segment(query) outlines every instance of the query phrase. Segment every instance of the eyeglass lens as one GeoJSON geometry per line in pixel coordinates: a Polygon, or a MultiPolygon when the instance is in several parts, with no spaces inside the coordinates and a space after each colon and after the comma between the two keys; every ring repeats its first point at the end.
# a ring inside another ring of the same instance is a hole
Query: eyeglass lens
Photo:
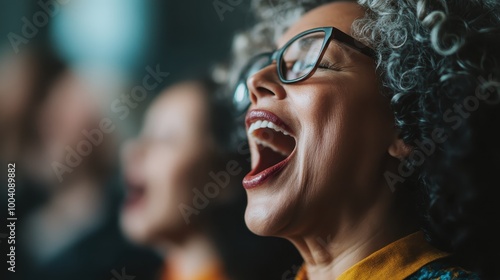
{"type": "MultiPolygon", "coordinates": [[[[324,31],[317,31],[298,38],[286,46],[281,57],[280,66],[280,76],[287,81],[290,81],[302,78],[310,74],[318,62],[325,39],[326,35],[324,31]]],[[[233,103],[237,111],[245,111],[250,103],[249,91],[246,84],[247,79],[271,63],[271,54],[267,53],[259,56],[253,59],[245,70],[235,90],[233,97],[233,103]]]]}
{"type": "Polygon", "coordinates": [[[302,78],[310,74],[316,65],[321,53],[322,47],[324,43],[325,35],[324,31],[318,31],[299,38],[291,43],[284,51],[282,58],[281,65],[282,76],[285,80],[289,81],[302,78]]]}

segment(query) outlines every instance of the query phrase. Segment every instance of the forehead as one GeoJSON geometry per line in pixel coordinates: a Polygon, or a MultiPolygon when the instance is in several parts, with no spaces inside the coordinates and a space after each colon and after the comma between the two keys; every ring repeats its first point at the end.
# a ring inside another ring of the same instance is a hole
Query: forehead
{"type": "Polygon", "coordinates": [[[295,24],[291,26],[277,42],[279,48],[296,35],[307,30],[318,27],[333,26],[347,34],[351,34],[351,27],[354,20],[364,17],[364,12],[361,6],[354,2],[341,1],[323,5],[310,11],[301,17],[295,24]]]}
{"type": "Polygon", "coordinates": [[[163,116],[176,121],[184,121],[188,120],[193,121],[200,121],[205,118],[207,103],[205,96],[204,97],[205,90],[201,85],[195,82],[186,82],[174,86],[161,93],[150,109],[149,115],[155,117],[163,116]]]}

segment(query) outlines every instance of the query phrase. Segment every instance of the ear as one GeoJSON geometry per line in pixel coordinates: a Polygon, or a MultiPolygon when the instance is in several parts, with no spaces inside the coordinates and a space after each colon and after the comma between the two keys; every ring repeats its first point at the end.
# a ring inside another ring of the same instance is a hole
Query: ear
{"type": "Polygon", "coordinates": [[[399,135],[399,131],[396,131],[394,134],[393,140],[391,144],[388,148],[388,153],[393,157],[401,160],[409,156],[412,151],[412,147],[404,142],[400,137],[399,135]]]}

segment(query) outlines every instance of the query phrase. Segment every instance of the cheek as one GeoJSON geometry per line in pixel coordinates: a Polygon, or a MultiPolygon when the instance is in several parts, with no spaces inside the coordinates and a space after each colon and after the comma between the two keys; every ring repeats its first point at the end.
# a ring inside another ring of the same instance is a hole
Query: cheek
{"type": "MultiPolygon", "coordinates": [[[[300,169],[306,171],[301,173],[300,181],[302,186],[328,186],[329,190],[332,183],[332,177],[336,179],[337,183],[342,183],[338,174],[346,174],[346,170],[342,170],[345,165],[345,161],[349,159],[351,147],[355,145],[356,137],[348,133],[343,135],[340,134],[345,126],[342,108],[335,103],[339,98],[334,99],[332,98],[310,98],[299,104],[304,104],[299,115],[302,123],[301,133],[302,137],[299,140],[298,147],[300,162],[300,169]]],[[[310,189],[310,191],[318,191],[318,189],[310,189]]]]}
{"type": "Polygon", "coordinates": [[[171,209],[176,202],[184,202],[186,194],[190,189],[190,185],[188,180],[190,177],[190,162],[178,155],[170,148],[158,148],[150,151],[148,156],[144,164],[144,171],[146,175],[146,179],[148,191],[148,198],[152,201],[156,201],[166,206],[169,205],[171,209]]]}
{"type": "Polygon", "coordinates": [[[313,93],[306,97],[302,96],[296,102],[301,105],[298,114],[301,118],[302,128],[305,141],[299,144],[303,151],[303,170],[311,170],[303,180],[307,180],[306,184],[331,186],[332,184],[341,186],[368,185],[370,180],[376,180],[392,134],[392,120],[388,104],[378,92],[366,86],[347,86],[347,83],[331,83],[335,85],[312,88],[304,91],[313,93]],[[318,161],[324,164],[317,165],[318,161]]]}
{"type": "Polygon", "coordinates": [[[140,243],[150,243],[154,244],[159,240],[167,238],[171,232],[179,232],[186,225],[178,208],[180,203],[189,204],[191,200],[192,186],[188,179],[193,177],[190,171],[193,165],[192,161],[187,160],[186,156],[177,153],[171,148],[163,146],[157,146],[155,147],[150,147],[141,161],[140,170],[144,177],[146,190],[146,194],[143,206],[139,209],[127,212],[123,218],[124,229],[132,239],[140,243]]]}
{"type": "Polygon", "coordinates": [[[192,200],[194,195],[193,188],[199,187],[201,179],[205,173],[201,163],[203,162],[201,155],[192,153],[190,151],[182,152],[182,149],[165,148],[165,149],[152,150],[149,158],[144,166],[147,177],[148,192],[147,196],[151,215],[158,217],[163,217],[162,220],[169,221],[175,223],[183,219],[178,207],[182,203],[189,205],[193,205],[192,200]]]}

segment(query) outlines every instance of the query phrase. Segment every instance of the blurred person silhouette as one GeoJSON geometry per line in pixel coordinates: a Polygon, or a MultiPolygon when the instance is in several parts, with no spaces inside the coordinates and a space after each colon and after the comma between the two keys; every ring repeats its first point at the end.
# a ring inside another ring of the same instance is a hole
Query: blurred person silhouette
{"type": "Polygon", "coordinates": [[[16,193],[18,200],[17,216],[22,216],[29,211],[42,200],[41,193],[37,187],[38,183],[32,179],[35,175],[40,158],[40,142],[36,130],[36,112],[40,109],[40,104],[47,94],[49,86],[57,76],[64,68],[64,64],[49,47],[36,43],[32,47],[28,48],[17,54],[7,49],[0,50],[0,129],[2,133],[0,140],[0,166],[7,166],[7,162],[16,164],[17,182],[18,187],[16,193]]]}
{"type": "Polygon", "coordinates": [[[34,122],[35,115],[41,101],[47,93],[47,88],[52,81],[62,70],[64,66],[63,62],[47,47],[38,45],[31,48],[28,48],[17,54],[7,49],[0,50],[0,129],[3,133],[0,139],[0,160],[5,161],[19,162],[22,165],[31,164],[33,159],[32,154],[37,149],[36,146],[39,141],[36,137],[34,122]]]}
{"type": "Polygon", "coordinates": [[[33,269],[22,269],[22,279],[110,279],[117,275],[131,275],[145,279],[150,278],[149,272],[160,264],[158,258],[128,243],[122,236],[119,230],[116,208],[117,193],[112,188],[111,181],[116,161],[115,136],[112,132],[98,132],[105,113],[103,109],[104,95],[77,71],[69,68],[60,74],[50,87],[38,113],[36,124],[40,139],[42,164],[38,166],[37,179],[43,184],[46,199],[43,204],[25,218],[19,230],[21,243],[27,247],[26,266],[33,269]]]}
{"type": "Polygon", "coordinates": [[[121,216],[122,227],[127,236],[136,243],[155,248],[165,259],[164,269],[158,275],[158,279],[168,280],[229,279],[280,279],[293,265],[301,262],[300,257],[289,245],[277,239],[263,239],[250,233],[242,222],[245,203],[244,193],[240,183],[247,166],[249,153],[240,148],[238,153],[231,142],[231,121],[228,108],[222,100],[218,98],[217,85],[209,79],[184,79],[162,91],[147,110],[142,130],[138,138],[127,142],[122,152],[127,194],[121,216]]]}
{"type": "MultiPolygon", "coordinates": [[[[7,210],[7,199],[14,199],[15,206],[14,208],[16,230],[17,236],[22,235],[18,227],[24,223],[24,217],[44,201],[44,193],[39,187],[40,183],[36,178],[37,164],[39,160],[40,142],[37,136],[35,123],[36,113],[40,109],[40,104],[47,94],[48,88],[52,81],[64,69],[64,64],[49,47],[40,43],[34,42],[30,46],[17,53],[7,48],[0,48],[0,128],[1,132],[0,143],[0,166],[6,170],[0,173],[1,182],[7,182],[7,167],[9,163],[15,167],[14,188],[15,192],[0,191],[0,199],[7,210]]],[[[25,246],[21,243],[13,244],[14,240],[4,241],[4,230],[0,230],[2,246],[16,246],[16,266],[22,267],[27,263],[24,259],[25,246]]],[[[6,220],[8,211],[1,211],[0,219],[6,220]]],[[[0,259],[5,265],[7,256],[2,253],[0,259]]],[[[5,274],[12,276],[12,273],[2,269],[5,274]]],[[[0,279],[11,279],[6,277],[0,275],[0,279]]],[[[20,273],[17,269],[16,277],[20,273]]]]}

